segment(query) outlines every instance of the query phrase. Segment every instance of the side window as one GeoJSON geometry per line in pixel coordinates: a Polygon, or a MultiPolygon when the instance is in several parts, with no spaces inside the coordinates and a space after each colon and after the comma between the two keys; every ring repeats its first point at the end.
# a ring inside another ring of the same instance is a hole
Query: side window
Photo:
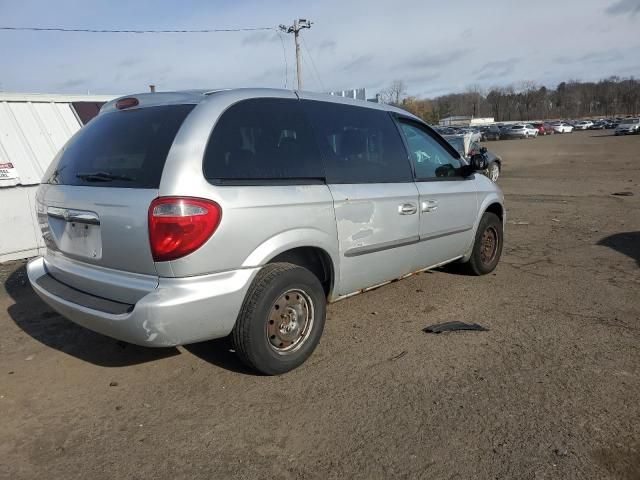
{"type": "Polygon", "coordinates": [[[401,129],[405,137],[409,149],[410,157],[414,165],[415,173],[417,179],[423,179],[442,178],[459,176],[459,170],[462,165],[461,161],[455,157],[433,137],[429,133],[412,123],[401,121],[401,129]]]}
{"type": "Polygon", "coordinates": [[[326,170],[327,183],[396,183],[413,181],[410,165],[399,133],[387,111],[328,102],[306,100],[302,103],[313,128],[317,143],[322,154],[326,170]]]}
{"type": "Polygon", "coordinates": [[[258,98],[242,101],[232,106],[222,114],[212,133],[207,146],[204,159],[204,174],[207,179],[216,182],[223,181],[297,181],[295,182],[317,181],[325,177],[322,162],[309,125],[301,109],[300,102],[294,99],[258,98]]]}

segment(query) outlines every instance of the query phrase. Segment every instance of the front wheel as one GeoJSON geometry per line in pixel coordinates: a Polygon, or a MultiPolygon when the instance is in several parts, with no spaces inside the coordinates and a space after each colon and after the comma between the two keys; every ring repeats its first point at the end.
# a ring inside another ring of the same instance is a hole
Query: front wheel
{"type": "Polygon", "coordinates": [[[287,263],[275,263],[267,265],[261,269],[252,283],[248,291],[232,333],[232,341],[237,354],[246,365],[266,375],[274,375],[284,373],[301,365],[311,355],[318,344],[324,327],[326,312],[326,299],[324,290],[318,278],[310,271],[305,268],[287,263]]]}
{"type": "Polygon", "coordinates": [[[472,253],[468,261],[464,264],[468,273],[478,276],[490,273],[495,269],[500,259],[503,245],[504,232],[502,223],[500,219],[496,214],[489,212],[485,212],[480,221],[476,234],[472,253]]]}

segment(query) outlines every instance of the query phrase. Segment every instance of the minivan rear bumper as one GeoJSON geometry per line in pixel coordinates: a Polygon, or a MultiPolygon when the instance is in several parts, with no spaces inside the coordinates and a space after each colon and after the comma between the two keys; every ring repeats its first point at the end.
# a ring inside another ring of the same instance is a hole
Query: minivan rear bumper
{"type": "Polygon", "coordinates": [[[143,346],[158,347],[182,345],[227,336],[232,330],[248,288],[259,268],[242,269],[195,277],[177,278],[160,278],[158,287],[143,297],[133,305],[127,305],[98,297],[73,289],[58,281],[48,273],[44,258],[39,257],[28,263],[27,271],[30,282],[37,294],[50,306],[59,313],[74,322],[93,331],[121,340],[143,346]]]}

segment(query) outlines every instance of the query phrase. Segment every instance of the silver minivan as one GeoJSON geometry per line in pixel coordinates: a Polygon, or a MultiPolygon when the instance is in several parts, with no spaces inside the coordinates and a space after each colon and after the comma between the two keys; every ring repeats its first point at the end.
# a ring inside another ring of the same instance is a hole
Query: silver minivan
{"type": "Polygon", "coordinates": [[[229,90],[139,94],[105,103],[99,115],[76,134],[56,156],[37,192],[37,214],[47,248],[45,255],[28,263],[28,277],[37,294],[54,309],[77,324],[112,337],[144,346],[173,346],[229,336],[241,360],[264,374],[281,374],[300,365],[311,355],[323,332],[326,305],[410,274],[458,261],[473,275],[487,274],[495,268],[502,252],[505,212],[501,190],[483,175],[474,173],[486,167],[481,154],[468,163],[443,139],[417,117],[390,106],[312,93],[265,89],[235,89],[229,90]]]}

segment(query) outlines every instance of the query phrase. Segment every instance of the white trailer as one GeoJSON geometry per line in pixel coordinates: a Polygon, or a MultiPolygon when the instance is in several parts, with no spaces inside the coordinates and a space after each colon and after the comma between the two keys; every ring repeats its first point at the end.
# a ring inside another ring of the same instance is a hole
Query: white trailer
{"type": "Polygon", "coordinates": [[[23,94],[0,92],[0,262],[34,256],[44,247],[38,226],[35,210],[35,192],[46,170],[58,151],[76,131],[82,127],[83,121],[78,112],[86,107],[97,108],[98,105],[115,98],[115,96],[23,94]]]}

